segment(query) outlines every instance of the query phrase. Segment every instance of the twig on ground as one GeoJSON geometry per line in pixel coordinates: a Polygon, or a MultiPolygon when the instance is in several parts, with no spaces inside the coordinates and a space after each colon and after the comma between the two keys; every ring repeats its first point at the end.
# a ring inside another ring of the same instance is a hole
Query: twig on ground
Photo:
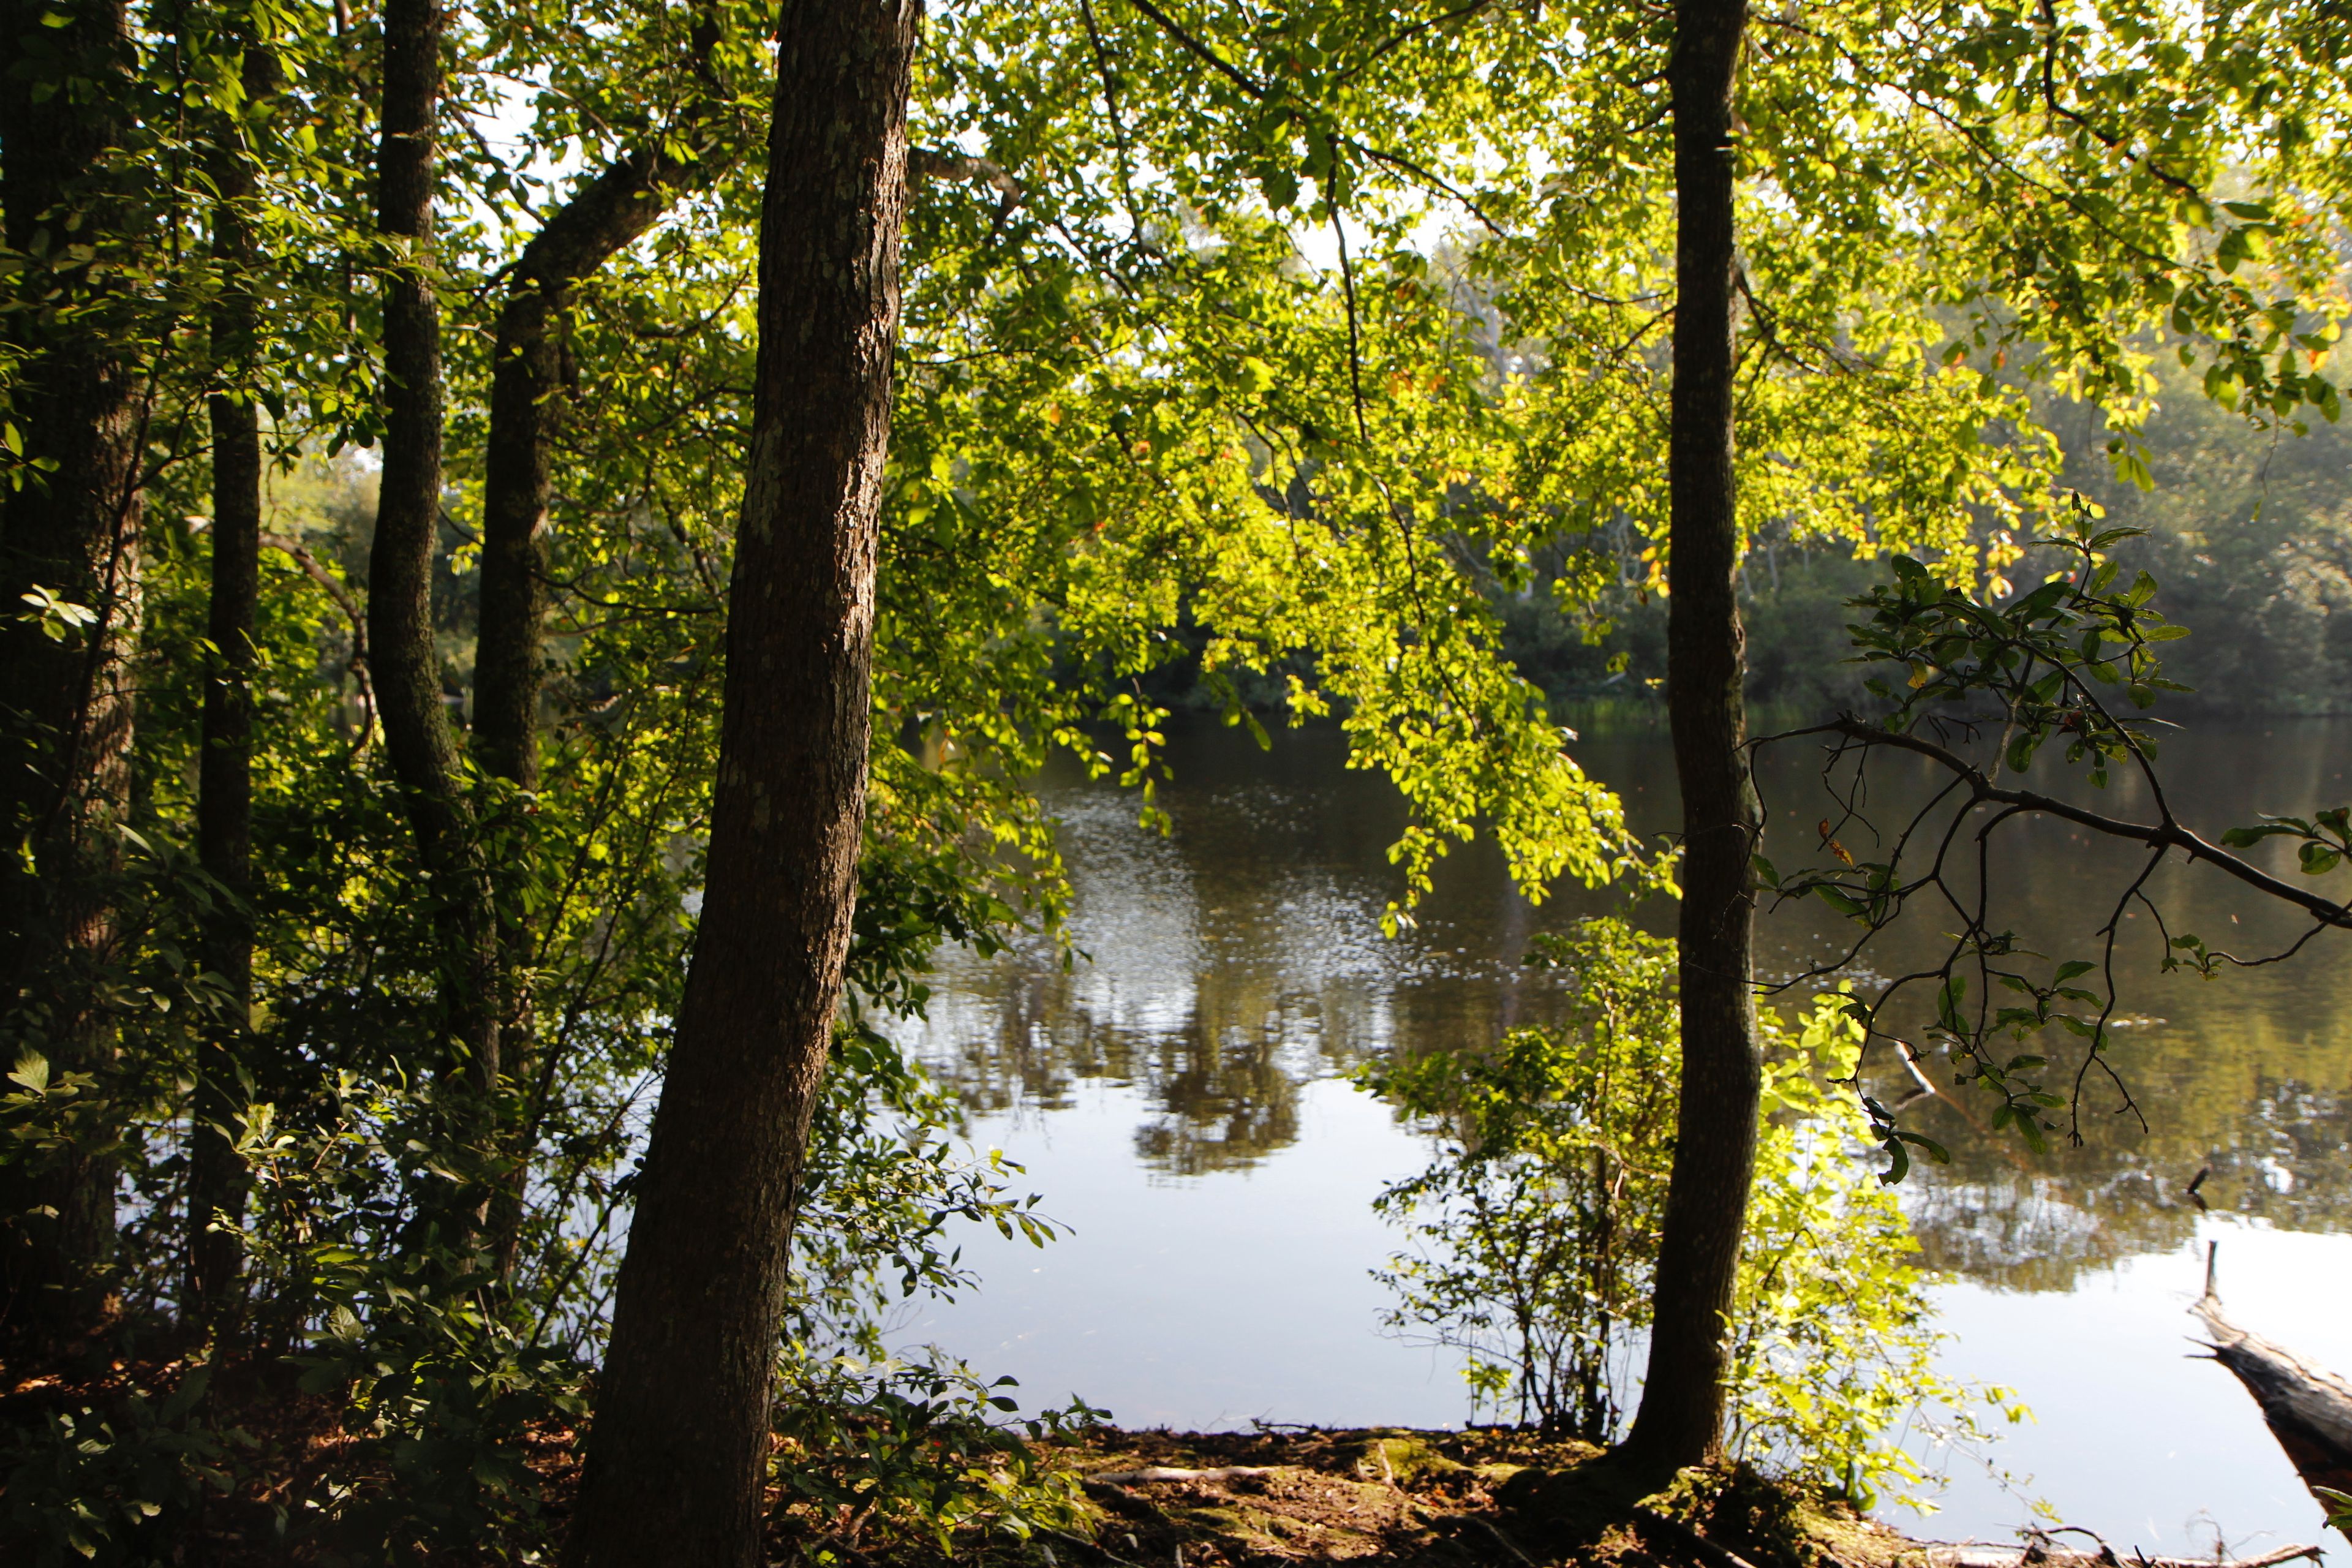
{"type": "Polygon", "coordinates": [[[1638,1521],[1658,1527],[1688,1547],[1712,1568],[1755,1568],[1745,1558],[1705,1536],[1690,1525],[1647,1507],[1637,1507],[1632,1511],[1638,1521]]]}
{"type": "Polygon", "coordinates": [[[1473,1515],[1455,1516],[1464,1518],[1487,1533],[1524,1568],[1538,1568],[1534,1559],[1498,1528],[1487,1520],[1473,1515]]]}

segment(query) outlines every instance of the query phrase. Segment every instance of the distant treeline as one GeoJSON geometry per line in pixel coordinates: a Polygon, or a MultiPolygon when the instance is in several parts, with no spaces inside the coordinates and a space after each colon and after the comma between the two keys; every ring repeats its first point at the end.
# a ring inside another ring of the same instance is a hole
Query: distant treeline
{"type": "MultiPolygon", "coordinates": [[[[2147,568],[2161,584],[2156,605],[2193,635],[2166,648],[2168,674],[2196,689],[2168,702],[2178,709],[2315,714],[2352,711],[2352,428],[2326,423],[2255,432],[2176,372],[2164,377],[2168,395],[2145,430],[2155,487],[2146,491],[2118,478],[2105,448],[2109,432],[2091,408],[2047,415],[2066,446],[2065,483],[2107,509],[2110,522],[2149,531],[2116,550],[2128,568],[2147,568]]],[[[1843,543],[1801,544],[1765,540],[1750,554],[1743,584],[1751,702],[1787,712],[1815,712],[1856,704],[1866,695],[1845,639],[1846,601],[1887,573],[1882,561],[1855,559],[1843,543]]],[[[1631,716],[1653,702],[1662,722],[1666,620],[1664,600],[1622,585],[1603,606],[1608,626],[1563,614],[1549,589],[1561,563],[1554,559],[1529,592],[1492,594],[1517,666],[1562,709],[1631,716]]],[[[2021,586],[2040,563],[2032,557],[2015,574],[2021,586]]]]}

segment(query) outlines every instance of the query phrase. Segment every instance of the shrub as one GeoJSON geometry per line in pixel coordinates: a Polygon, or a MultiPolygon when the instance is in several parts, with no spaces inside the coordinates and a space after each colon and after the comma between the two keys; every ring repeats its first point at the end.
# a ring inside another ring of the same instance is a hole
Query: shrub
{"type": "MultiPolygon", "coordinates": [[[[1600,1444],[1622,1435],[1645,1327],[1672,1155],[1679,1055],[1674,945],[1613,920],[1592,920],[1565,936],[1542,938],[1530,961],[1569,972],[1566,1014],[1556,1026],[1513,1030],[1490,1049],[1445,1051],[1364,1071],[1362,1081],[1441,1136],[1441,1152],[1423,1172],[1387,1187],[1375,1206],[1414,1240],[1381,1275],[1397,1295],[1391,1328],[1467,1351],[1474,1402],[1600,1444]]],[[[1859,1105],[1832,1085],[1853,1077],[1861,1042],[1842,996],[1827,994],[1793,1022],[1764,1009],[1765,1083],[1754,1188],[1731,1328],[1727,1446],[1732,1455],[1822,1482],[1867,1505],[1889,1483],[1907,1492],[1927,1478],[1900,1437],[1922,1423],[1940,1440],[1981,1441],[1975,1408],[1990,1403],[2014,1422],[2024,1415],[2004,1390],[1963,1387],[1937,1372],[1928,1277],[1911,1261],[1918,1249],[1897,1203],[1858,1156],[1870,1145],[1859,1105]]]]}
{"type": "Polygon", "coordinates": [[[213,1429],[199,1413],[209,1384],[209,1367],[189,1370],[170,1394],[157,1401],[149,1391],[131,1386],[107,1406],[54,1410],[0,1436],[0,1474],[6,1478],[0,1497],[0,1559],[29,1568],[144,1568],[180,1561],[175,1542],[201,1510],[207,1496],[230,1489],[229,1450],[243,1435],[213,1429]]]}

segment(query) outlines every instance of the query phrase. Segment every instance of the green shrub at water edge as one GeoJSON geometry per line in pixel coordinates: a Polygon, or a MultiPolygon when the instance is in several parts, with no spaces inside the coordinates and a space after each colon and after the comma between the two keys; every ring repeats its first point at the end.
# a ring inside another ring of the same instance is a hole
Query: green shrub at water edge
{"type": "MultiPolygon", "coordinates": [[[[1475,1404],[1601,1444],[1620,1436],[1635,1384],[1671,1166],[1679,1055],[1674,946],[1616,920],[1591,920],[1567,935],[1540,937],[1532,961],[1570,973],[1569,1003],[1558,1025],[1513,1030],[1489,1048],[1463,1048],[1364,1069],[1361,1081],[1439,1133],[1442,1152],[1423,1173],[1387,1187],[1375,1207],[1412,1239],[1379,1276],[1397,1295],[1387,1321],[1396,1331],[1465,1350],[1475,1404]]],[[[1837,1488],[1865,1507],[1885,1491],[1916,1506],[1929,1478],[1910,1440],[1976,1446],[1990,1436],[1979,1410],[2019,1421],[2027,1414],[2005,1389],[1963,1385],[1937,1372],[1928,1276],[1914,1264],[1918,1247],[1894,1195],[1872,1176],[1861,1108],[1835,1084],[1853,1075],[1860,1037],[1839,995],[1824,994],[1793,1021],[1763,1008],[1766,1062],[1755,1189],[1734,1310],[1727,1446],[1729,1456],[1837,1488]]]]}

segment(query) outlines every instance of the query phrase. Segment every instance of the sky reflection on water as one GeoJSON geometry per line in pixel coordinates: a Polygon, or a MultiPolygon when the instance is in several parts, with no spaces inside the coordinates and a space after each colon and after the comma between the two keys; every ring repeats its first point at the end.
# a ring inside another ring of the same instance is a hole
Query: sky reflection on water
{"type": "MultiPolygon", "coordinates": [[[[1570,889],[1537,909],[1514,891],[1490,846],[1457,849],[1413,929],[1389,942],[1376,922],[1396,880],[1384,855],[1403,814],[1382,780],[1346,770],[1331,731],[1277,732],[1272,752],[1205,724],[1174,732],[1170,837],[1137,826],[1132,799],[1069,778],[1053,782],[1085,957],[1066,970],[1039,944],[983,963],[959,952],[943,960],[929,1019],[908,1026],[909,1045],[972,1109],[976,1139],[1007,1148],[1076,1236],[1042,1253],[987,1242],[972,1248],[987,1283],[975,1297],[908,1322],[902,1338],[940,1342],[988,1373],[1021,1376],[1033,1403],[1078,1392],[1129,1425],[1233,1426],[1261,1419],[1448,1425],[1469,1414],[1453,1359],[1381,1336],[1381,1289],[1368,1276],[1395,1243],[1368,1206],[1382,1183],[1419,1167],[1426,1145],[1339,1078],[1369,1055],[1483,1040],[1549,1012],[1551,979],[1519,963],[1530,935],[1612,905],[1612,895],[1570,889]]],[[[2343,955],[2323,947],[2292,967],[2211,982],[2155,973],[2153,939],[2133,959],[2120,1066],[2150,1130],[2095,1090],[2086,1146],[2038,1159],[1973,1129],[1974,1110],[1924,1100],[1913,1114],[1955,1151],[1951,1167],[1925,1167],[1905,1194],[1929,1263],[1955,1276],[1943,1296],[1954,1371],[2017,1387],[2041,1416],[1995,1454],[2070,1521],[2156,1552],[2315,1537],[2319,1518],[2233,1381],[2211,1364],[2184,1360],[2200,1238],[2221,1237],[2223,1292],[2242,1321],[2352,1373],[2352,1034],[2343,955]],[[2211,1215],[2186,1194],[2202,1168],[2211,1215]]],[[[2347,726],[2304,722],[2178,742],[2167,760],[2175,801],[2202,828],[2341,798],[2347,726]]],[[[2081,951],[2084,903],[2130,870],[2123,858],[2048,826],[2025,834],[2000,869],[2021,931],[2055,955],[2081,951]]],[[[1670,758],[1657,737],[1588,743],[1580,760],[1622,793],[1637,828],[1660,832],[1674,817],[1670,758]]],[[[2278,913],[2206,878],[2159,875],[2188,928],[2252,942],[2292,933],[2278,913]]],[[[2000,1539],[2025,1517],[2022,1499],[1961,1466],[1934,1533],[2000,1539]]],[[[1818,904],[1767,921],[1763,965],[1789,974],[1834,951],[1844,927],[1818,904]]],[[[1792,753],[1767,772],[1784,840],[1810,823],[1810,760],[1792,753]]],[[[1865,957],[1876,973],[1900,973],[1929,952],[1937,932],[1921,921],[1865,957]]],[[[1636,917],[1656,930],[1672,913],[1656,902],[1636,917]]]]}

